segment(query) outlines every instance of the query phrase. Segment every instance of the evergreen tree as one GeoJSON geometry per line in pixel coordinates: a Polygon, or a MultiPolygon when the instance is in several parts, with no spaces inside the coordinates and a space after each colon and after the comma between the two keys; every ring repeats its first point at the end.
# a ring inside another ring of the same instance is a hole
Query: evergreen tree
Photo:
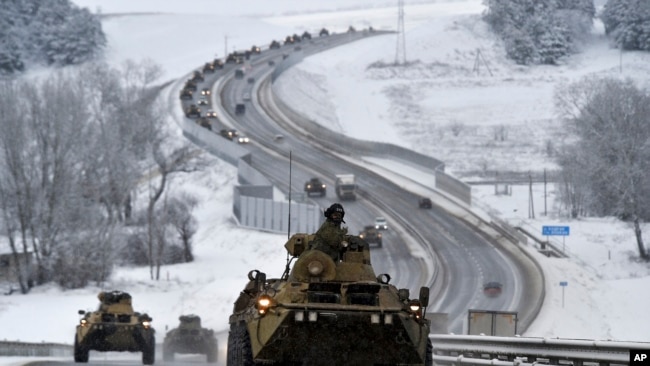
{"type": "Polygon", "coordinates": [[[81,9],[67,0],[0,0],[3,10],[0,14],[0,73],[9,74],[24,70],[26,64],[33,63],[40,63],[59,66],[73,64],[78,64],[95,58],[106,45],[106,39],[101,27],[100,20],[86,9],[81,9]]]}
{"type": "Polygon", "coordinates": [[[616,45],[621,48],[627,50],[650,50],[650,3],[646,0],[608,0],[604,8],[601,18],[605,26],[606,33],[613,38],[616,45]]]}
{"type": "Polygon", "coordinates": [[[507,55],[519,64],[531,64],[536,63],[557,64],[559,60],[573,52],[577,49],[575,42],[583,38],[589,32],[595,12],[595,8],[592,0],[489,0],[487,3],[488,9],[485,15],[485,19],[495,32],[504,39],[507,55]]]}

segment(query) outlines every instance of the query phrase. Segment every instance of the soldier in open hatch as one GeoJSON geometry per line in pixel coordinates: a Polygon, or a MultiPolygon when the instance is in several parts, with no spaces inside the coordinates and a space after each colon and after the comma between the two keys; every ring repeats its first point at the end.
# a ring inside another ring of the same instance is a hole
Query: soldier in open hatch
{"type": "Polygon", "coordinates": [[[318,249],[328,254],[336,262],[340,261],[341,245],[342,242],[349,240],[349,236],[347,233],[347,227],[341,228],[341,223],[346,223],[343,219],[345,213],[342,205],[338,203],[333,203],[324,213],[326,220],[317,231],[314,238],[309,244],[309,249],[318,249]]]}

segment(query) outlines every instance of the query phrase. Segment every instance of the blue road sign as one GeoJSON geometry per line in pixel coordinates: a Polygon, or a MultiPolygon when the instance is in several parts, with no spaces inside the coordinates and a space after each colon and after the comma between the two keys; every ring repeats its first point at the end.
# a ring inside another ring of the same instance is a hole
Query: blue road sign
{"type": "Polygon", "coordinates": [[[561,281],[560,284],[560,286],[564,287],[568,286],[568,282],[566,281],[561,281]]]}
{"type": "Polygon", "coordinates": [[[570,227],[568,226],[543,226],[542,229],[542,235],[547,236],[569,236],[570,232],[570,227]]]}

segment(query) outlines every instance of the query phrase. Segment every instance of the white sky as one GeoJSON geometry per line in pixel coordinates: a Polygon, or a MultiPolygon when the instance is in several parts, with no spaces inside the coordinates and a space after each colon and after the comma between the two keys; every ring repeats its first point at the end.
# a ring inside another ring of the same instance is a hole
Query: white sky
{"type": "MultiPolygon", "coordinates": [[[[375,37],[311,57],[282,77],[275,89],[295,107],[336,130],[358,138],[390,142],[420,151],[447,162],[448,171],[462,177],[467,170],[510,168],[526,171],[530,167],[555,167],[545,153],[547,144],[560,143],[563,125],[554,118],[552,96],[555,85],[587,74],[620,75],[637,78],[646,85],[650,55],[611,50],[597,25],[589,46],[563,66],[523,68],[508,62],[497,42],[477,19],[483,7],[480,0],[406,2],[406,58],[421,62],[392,75],[386,70],[366,69],[374,61],[392,62],[395,58],[396,36],[375,37]],[[496,129],[508,132],[506,142],[494,142],[496,129]],[[450,130],[453,124],[463,126],[457,137],[450,130]],[[483,59],[475,71],[478,49],[483,59]]],[[[637,250],[631,226],[609,218],[567,220],[555,200],[554,186],[547,187],[547,216],[544,216],[544,194],[541,185],[535,185],[533,199],[536,219],[529,219],[528,187],[514,186],[512,196],[494,196],[494,186],[474,187],[475,212],[496,215],[512,224],[524,226],[541,235],[542,225],[570,225],[571,236],[554,241],[573,255],[570,259],[548,259],[531,250],[545,269],[547,297],[541,315],[524,335],[533,336],[650,342],[647,331],[650,278],[649,264],[636,262],[637,250]],[[563,307],[560,281],[567,281],[563,307]]],[[[253,0],[236,2],[197,0],[179,1],[77,0],[73,1],[94,11],[100,3],[103,14],[125,14],[106,19],[103,25],[109,41],[107,61],[116,65],[127,59],[151,58],[165,69],[164,80],[179,79],[223,52],[227,40],[229,50],[267,44],[272,40],[306,30],[314,32],[323,27],[342,32],[351,24],[358,28],[396,29],[397,11],[393,1],[354,0],[280,1],[253,0]],[[141,12],[161,14],[128,15],[141,12]]],[[[150,281],[148,268],[118,268],[106,290],[119,289],[132,293],[136,310],[150,313],[161,342],[167,326],[174,327],[180,314],[195,313],[201,316],[205,325],[218,331],[226,330],[233,302],[246,281],[248,271],[259,268],[271,277],[279,277],[285,265],[284,235],[264,233],[237,228],[232,217],[232,188],[236,181],[236,168],[216,159],[210,171],[174,180],[176,189],[193,193],[204,203],[195,213],[201,224],[194,243],[196,262],[164,267],[162,281],[150,281]]],[[[29,295],[0,296],[0,339],[72,343],[78,309],[95,309],[99,287],[63,292],[54,285],[34,289],[29,295]],[[34,314],[47,314],[46,324],[34,314]],[[39,326],[24,323],[37,318],[39,326]]],[[[423,188],[400,177],[415,174],[389,161],[366,160],[381,165],[387,174],[420,192],[423,188]]],[[[220,340],[219,363],[225,359],[225,339],[220,340]]],[[[16,362],[17,358],[0,358],[0,362],[16,362]]],[[[649,241],[650,230],[643,231],[649,241]]]]}

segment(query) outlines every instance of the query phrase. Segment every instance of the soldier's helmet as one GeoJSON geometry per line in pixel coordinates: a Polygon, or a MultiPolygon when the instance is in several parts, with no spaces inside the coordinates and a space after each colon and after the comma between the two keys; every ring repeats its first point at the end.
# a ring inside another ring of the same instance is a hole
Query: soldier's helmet
{"type": "MultiPolygon", "coordinates": [[[[344,210],[341,204],[339,203],[334,203],[324,212],[324,216],[331,219],[331,216],[335,213],[339,213],[340,215],[340,221],[344,223],[343,219],[345,214],[344,210]]],[[[335,221],[336,223],[336,220],[332,220],[335,221]]]]}

